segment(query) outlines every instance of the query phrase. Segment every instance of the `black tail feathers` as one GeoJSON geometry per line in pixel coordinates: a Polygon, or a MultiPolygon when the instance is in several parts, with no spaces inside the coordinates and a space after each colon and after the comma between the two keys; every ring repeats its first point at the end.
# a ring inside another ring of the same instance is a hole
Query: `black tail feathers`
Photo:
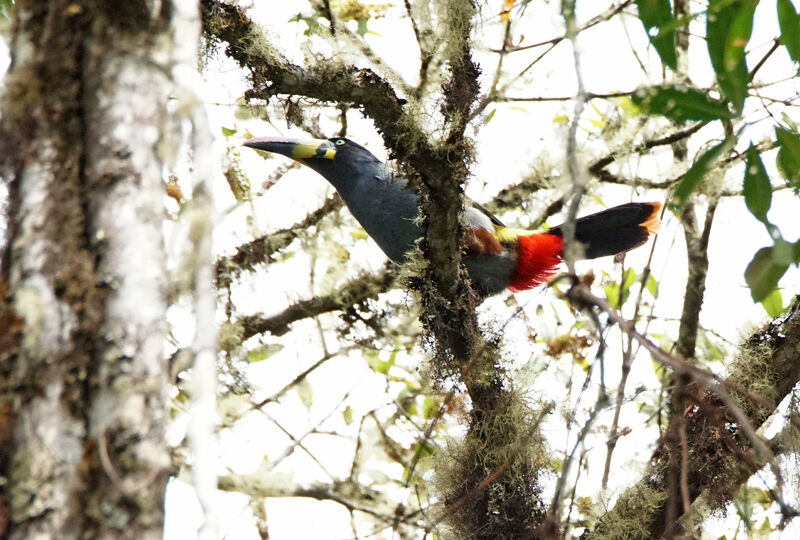
{"type": "MultiPolygon", "coordinates": [[[[648,202],[646,203],[628,203],[576,219],[575,239],[583,245],[585,258],[590,259],[624,252],[640,246],[646,242],[650,234],[655,234],[658,230],[660,223],[661,202],[648,202]]],[[[559,236],[563,236],[563,224],[552,228],[547,232],[559,236]]]]}

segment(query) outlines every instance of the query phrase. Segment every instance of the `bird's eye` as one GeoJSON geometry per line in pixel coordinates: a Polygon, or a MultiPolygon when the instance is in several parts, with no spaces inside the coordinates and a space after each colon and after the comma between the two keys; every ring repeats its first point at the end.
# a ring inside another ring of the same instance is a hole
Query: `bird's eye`
{"type": "Polygon", "coordinates": [[[343,139],[337,139],[335,142],[336,145],[340,146],[345,144],[345,140],[343,139]]]}

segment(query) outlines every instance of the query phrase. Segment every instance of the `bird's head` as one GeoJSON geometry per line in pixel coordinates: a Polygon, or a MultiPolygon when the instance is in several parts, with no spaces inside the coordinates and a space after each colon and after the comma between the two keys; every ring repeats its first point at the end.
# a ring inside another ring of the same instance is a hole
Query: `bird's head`
{"type": "Polygon", "coordinates": [[[349,139],[342,137],[337,137],[326,139],[311,139],[303,140],[280,137],[262,137],[246,140],[243,145],[252,148],[279,154],[286,156],[313,169],[327,179],[338,189],[347,188],[349,183],[361,178],[373,177],[381,161],[365,148],[349,139]]]}

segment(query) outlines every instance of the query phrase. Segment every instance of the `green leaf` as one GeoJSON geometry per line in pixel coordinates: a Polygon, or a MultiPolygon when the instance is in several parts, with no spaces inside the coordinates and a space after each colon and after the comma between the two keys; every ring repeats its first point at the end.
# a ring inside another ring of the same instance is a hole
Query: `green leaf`
{"type": "Polygon", "coordinates": [[[625,271],[623,275],[622,286],[622,291],[628,292],[631,286],[636,278],[636,274],[633,268],[629,266],[625,271]]]}
{"type": "Polygon", "coordinates": [[[781,31],[780,42],[784,45],[792,60],[796,62],[800,62],[800,18],[795,10],[791,0],[777,0],[777,12],[780,30],[781,31]]]}
{"type": "Polygon", "coordinates": [[[746,95],[749,76],[744,55],[744,47],[749,39],[748,23],[752,30],[752,16],[757,0],[741,0],[732,2],[728,0],[711,0],[707,13],[706,38],[710,61],[715,72],[720,89],[733,106],[737,113],[741,112],[746,95]]]}
{"type": "Polygon", "coordinates": [[[299,14],[287,20],[290,22],[303,22],[307,25],[307,29],[304,31],[304,35],[308,36],[315,35],[325,35],[326,29],[318,21],[316,15],[307,15],[299,14]]]}
{"type": "Polygon", "coordinates": [[[418,415],[418,410],[415,400],[406,400],[403,404],[403,409],[406,414],[411,417],[418,415]]]}
{"type": "Polygon", "coordinates": [[[276,343],[262,345],[248,352],[248,361],[252,363],[260,362],[265,360],[284,349],[284,345],[276,343]]]}
{"type": "Polygon", "coordinates": [[[699,343],[699,347],[709,361],[719,361],[723,360],[723,352],[710,338],[708,332],[703,331],[699,334],[702,338],[699,343]]]}
{"type": "Polygon", "coordinates": [[[658,298],[658,282],[651,272],[648,276],[646,280],[645,286],[647,290],[653,298],[658,298]]]}
{"type": "Polygon", "coordinates": [[[775,261],[774,247],[766,247],[758,250],[745,271],[745,279],[751,290],[751,296],[755,302],[762,302],[771,292],[777,288],[778,281],[788,269],[788,263],[782,264],[775,261]]]}
{"type": "Polygon", "coordinates": [[[731,113],[725,103],[710,98],[706,93],[687,87],[665,86],[656,86],[651,88],[637,90],[631,97],[633,103],[643,109],[647,114],[664,116],[678,122],[683,122],[692,120],[703,121],[710,121],[732,117],[731,113]]]}
{"type": "Polygon", "coordinates": [[[364,229],[359,227],[355,229],[351,230],[350,235],[354,240],[367,240],[369,237],[364,229]]]}
{"type": "Polygon", "coordinates": [[[313,388],[311,384],[308,380],[304,378],[297,385],[297,393],[299,398],[302,403],[306,408],[310,408],[313,403],[313,388]]]}
{"type": "Polygon", "coordinates": [[[688,201],[689,197],[699,184],[709,167],[729,144],[729,140],[727,139],[703,153],[694,163],[686,173],[674,192],[671,204],[676,212],[681,210],[688,201]]]}
{"type": "Polygon", "coordinates": [[[434,417],[437,413],[439,409],[439,402],[434,398],[430,397],[426,397],[423,402],[422,411],[424,418],[428,420],[434,417]]]}
{"type": "Polygon", "coordinates": [[[620,307],[619,302],[619,288],[616,283],[613,283],[602,286],[609,305],[616,309],[620,307]]]}
{"type": "Polygon", "coordinates": [[[353,411],[352,407],[348,406],[343,410],[342,415],[343,419],[346,425],[350,425],[352,423],[353,419],[353,411]]]}
{"type": "MultiPolygon", "coordinates": [[[[768,517],[765,517],[761,524],[756,531],[763,538],[769,538],[773,530],[773,526],[772,526],[768,517]]],[[[770,503],[773,502],[771,498],[770,503]]],[[[769,492],[766,493],[770,494],[769,492]]],[[[764,507],[767,508],[767,506],[764,507]]]]}
{"type": "Polygon", "coordinates": [[[357,22],[358,22],[358,27],[357,31],[358,33],[361,37],[365,36],[368,32],[367,23],[368,20],[365,18],[359,18],[357,22]]]}
{"type": "Polygon", "coordinates": [[[777,166],[786,179],[789,185],[796,188],[800,188],[800,138],[797,134],[780,127],[775,127],[776,137],[779,147],[776,160],[777,166]]]}
{"type": "Polygon", "coordinates": [[[222,125],[221,129],[223,136],[227,138],[235,134],[236,134],[237,130],[234,128],[228,128],[222,125]]]}
{"type": "Polygon", "coordinates": [[[768,223],[767,218],[767,213],[771,205],[772,193],[771,184],[758,150],[755,146],[751,145],[746,152],[745,172],[744,176],[743,189],[746,206],[755,217],[764,223],[768,223]]]}
{"type": "Polygon", "coordinates": [[[779,265],[788,265],[796,261],[796,254],[795,245],[788,242],[782,238],[778,238],[773,245],[773,252],[772,256],[775,263],[779,265]]]}
{"type": "Polygon", "coordinates": [[[584,372],[588,374],[591,367],[586,358],[580,355],[573,356],[573,360],[584,372]]]}
{"type": "Polygon", "coordinates": [[[390,369],[395,363],[398,352],[398,350],[394,350],[391,354],[388,360],[384,361],[380,359],[378,352],[370,350],[365,354],[368,365],[376,372],[385,375],[387,375],[390,369]]]}
{"type": "Polygon", "coordinates": [[[634,282],[636,278],[636,272],[630,267],[624,271],[622,278],[621,288],[622,294],[622,300],[619,307],[627,302],[630,292],[630,287],[634,282]]]}
{"type": "Polygon", "coordinates": [[[783,305],[782,296],[780,290],[776,288],[765,297],[761,302],[761,304],[769,317],[773,318],[778,316],[783,310],[783,305]]]}
{"type": "Polygon", "coordinates": [[[10,13],[14,3],[13,0],[0,0],[0,16],[7,20],[11,20],[10,13]]]}
{"type": "Polygon", "coordinates": [[[662,63],[674,70],[677,68],[677,58],[675,42],[675,22],[669,0],[637,0],[636,3],[640,18],[651,43],[661,58],[662,63]]]}
{"type": "MultiPolygon", "coordinates": [[[[731,23],[726,41],[723,55],[725,68],[729,75],[742,63],[744,62],[745,48],[751,36],[752,32],[755,9],[758,3],[758,0],[746,0],[738,4],[740,6],[731,23]]],[[[747,81],[746,79],[743,84],[746,85],[747,81]]]]}
{"type": "MultiPolygon", "coordinates": [[[[416,460],[418,460],[435,455],[436,448],[428,442],[423,440],[415,443],[412,448],[416,460]]],[[[406,468],[403,474],[403,479],[406,483],[411,480],[410,473],[411,473],[410,469],[406,468]]]]}

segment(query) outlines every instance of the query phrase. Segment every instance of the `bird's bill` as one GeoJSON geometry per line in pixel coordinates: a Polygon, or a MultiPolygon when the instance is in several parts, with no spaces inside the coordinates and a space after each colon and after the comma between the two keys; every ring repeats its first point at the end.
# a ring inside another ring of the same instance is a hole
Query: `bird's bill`
{"type": "Polygon", "coordinates": [[[277,137],[262,137],[250,139],[244,142],[243,145],[252,148],[280,154],[296,160],[304,160],[312,158],[334,159],[336,152],[334,145],[330,141],[317,139],[299,140],[277,137]]]}

